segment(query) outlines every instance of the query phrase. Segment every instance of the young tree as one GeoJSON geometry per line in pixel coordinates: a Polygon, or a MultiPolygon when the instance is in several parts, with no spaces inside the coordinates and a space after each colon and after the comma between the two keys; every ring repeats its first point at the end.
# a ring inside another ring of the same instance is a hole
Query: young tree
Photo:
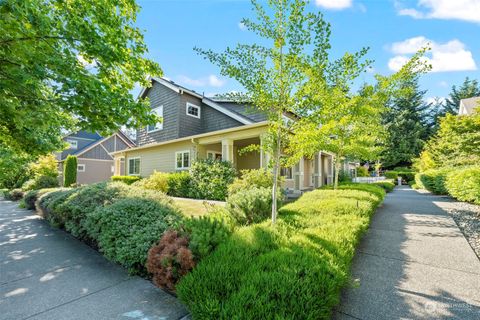
{"type": "Polygon", "coordinates": [[[268,116],[268,133],[262,146],[271,156],[271,163],[273,168],[272,207],[272,223],[275,224],[277,213],[277,201],[279,169],[282,161],[281,152],[285,148],[289,133],[290,122],[286,121],[284,117],[286,113],[295,113],[301,106],[304,100],[303,93],[301,89],[307,81],[305,74],[306,67],[313,60],[327,59],[326,50],[330,47],[328,39],[330,34],[330,27],[323,19],[321,13],[306,12],[307,1],[299,0],[267,0],[268,8],[263,7],[257,0],[252,1],[257,20],[243,19],[242,22],[246,28],[262,38],[261,44],[239,44],[234,48],[228,48],[222,53],[216,53],[210,50],[194,49],[200,54],[219,67],[222,75],[236,79],[245,89],[246,93],[231,94],[230,97],[239,101],[248,103],[265,112],[268,116]]]}
{"type": "Polygon", "coordinates": [[[461,99],[464,99],[473,97],[480,96],[480,85],[478,81],[474,79],[473,80],[468,77],[466,77],[463,83],[458,87],[454,85],[451,90],[451,92],[445,102],[437,117],[438,118],[445,116],[448,113],[455,115],[458,113],[459,104],[461,99]]]}
{"type": "Polygon", "coordinates": [[[64,163],[64,181],[63,186],[65,187],[69,187],[77,182],[77,158],[76,156],[68,155],[64,163]]]}
{"type": "Polygon", "coordinates": [[[399,93],[388,102],[387,109],[384,115],[383,122],[388,133],[385,143],[385,150],[382,155],[383,163],[385,167],[393,167],[398,165],[407,166],[411,164],[412,159],[418,156],[422,150],[423,146],[429,135],[429,131],[427,115],[426,111],[430,106],[424,102],[424,96],[426,92],[419,89],[418,80],[418,76],[399,84],[399,93]]]}
{"type": "Polygon", "coordinates": [[[0,86],[0,144],[16,150],[34,155],[47,153],[62,147],[61,130],[79,128],[104,132],[118,129],[121,125],[134,126],[156,121],[149,111],[146,101],[136,101],[129,92],[137,82],[148,87],[147,75],[160,75],[159,65],[143,57],[148,52],[141,31],[134,25],[139,7],[134,0],[101,0],[97,1],[85,0],[66,1],[58,0],[2,0],[0,4],[0,86]]]}

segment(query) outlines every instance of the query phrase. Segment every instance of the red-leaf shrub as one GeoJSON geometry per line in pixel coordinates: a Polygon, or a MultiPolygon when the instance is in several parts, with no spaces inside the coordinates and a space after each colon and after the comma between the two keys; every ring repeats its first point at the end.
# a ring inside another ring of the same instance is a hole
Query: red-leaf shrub
{"type": "Polygon", "coordinates": [[[147,269],[149,273],[153,274],[153,281],[155,285],[162,288],[166,288],[172,291],[175,291],[175,284],[196,265],[192,253],[188,247],[188,238],[180,236],[176,231],[169,231],[164,233],[158,245],[153,246],[148,252],[147,265],[147,269]]]}

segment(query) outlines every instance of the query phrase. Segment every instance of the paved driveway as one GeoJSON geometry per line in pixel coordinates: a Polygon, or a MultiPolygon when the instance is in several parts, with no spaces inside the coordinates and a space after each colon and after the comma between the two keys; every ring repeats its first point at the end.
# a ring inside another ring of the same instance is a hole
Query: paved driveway
{"type": "Polygon", "coordinates": [[[342,302],[335,315],[336,319],[470,319],[475,320],[480,319],[480,262],[453,220],[444,209],[457,204],[445,197],[423,194],[406,187],[398,188],[386,197],[386,201],[373,218],[369,231],[364,238],[354,259],[352,269],[353,277],[358,283],[343,291],[342,302]]]}
{"type": "Polygon", "coordinates": [[[33,212],[17,208],[17,203],[0,200],[0,319],[56,319],[136,319],[140,320],[169,319],[179,319],[187,314],[186,310],[176,298],[154,287],[150,282],[138,277],[130,277],[124,269],[108,261],[97,252],[64,232],[52,228],[33,212]]]}

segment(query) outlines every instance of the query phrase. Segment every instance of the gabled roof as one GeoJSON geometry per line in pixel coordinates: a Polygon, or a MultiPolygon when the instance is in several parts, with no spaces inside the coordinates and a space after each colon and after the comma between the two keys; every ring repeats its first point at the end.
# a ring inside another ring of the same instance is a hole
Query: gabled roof
{"type": "MultiPolygon", "coordinates": [[[[189,89],[175,83],[175,82],[165,79],[166,78],[153,77],[151,80],[163,85],[168,88],[180,94],[186,93],[193,96],[198,98],[206,105],[226,115],[243,124],[251,124],[256,122],[241,114],[237,112],[233,111],[226,107],[203,95],[198,93],[193,90],[189,89]]],[[[143,88],[139,95],[139,98],[143,98],[148,91],[149,88],[143,88]]]]}
{"type": "Polygon", "coordinates": [[[96,132],[91,132],[83,130],[81,130],[79,131],[70,133],[64,138],[73,137],[74,137],[82,139],[94,140],[98,140],[102,138],[102,136],[96,132]]]}
{"type": "Polygon", "coordinates": [[[480,97],[471,97],[473,98],[461,99],[458,114],[461,115],[470,115],[474,113],[475,108],[480,107],[480,97]]]}

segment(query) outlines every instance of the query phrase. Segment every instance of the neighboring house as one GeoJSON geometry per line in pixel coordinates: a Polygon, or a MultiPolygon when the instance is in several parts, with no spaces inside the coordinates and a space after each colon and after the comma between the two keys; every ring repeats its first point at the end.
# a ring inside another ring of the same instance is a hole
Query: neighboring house
{"type": "Polygon", "coordinates": [[[480,97],[471,97],[473,98],[461,99],[460,102],[458,114],[459,115],[472,115],[475,111],[476,113],[475,109],[480,107],[480,97]]]}
{"type": "Polygon", "coordinates": [[[69,154],[77,156],[78,167],[77,168],[77,183],[82,184],[88,184],[108,180],[113,175],[114,169],[114,159],[111,152],[119,151],[134,147],[135,143],[128,138],[121,130],[108,137],[103,137],[99,134],[85,131],[80,131],[69,134],[62,139],[68,143],[69,147],[56,155],[59,165],[60,179],[63,173],[63,163],[69,154]]]}
{"type": "MultiPolygon", "coordinates": [[[[115,175],[136,175],[144,177],[151,175],[154,171],[169,172],[188,170],[195,159],[211,158],[232,161],[237,170],[248,169],[256,169],[267,166],[268,156],[262,152],[239,152],[242,148],[254,144],[261,144],[268,127],[265,114],[246,105],[209,98],[162,78],[153,78],[151,87],[143,90],[140,94],[140,98],[149,98],[153,112],[164,119],[155,125],[137,129],[137,147],[115,153],[115,175]]],[[[302,190],[333,183],[333,155],[326,152],[318,152],[313,159],[303,159],[292,168],[282,168],[281,172],[285,179],[285,187],[294,190],[302,190]]]]}

